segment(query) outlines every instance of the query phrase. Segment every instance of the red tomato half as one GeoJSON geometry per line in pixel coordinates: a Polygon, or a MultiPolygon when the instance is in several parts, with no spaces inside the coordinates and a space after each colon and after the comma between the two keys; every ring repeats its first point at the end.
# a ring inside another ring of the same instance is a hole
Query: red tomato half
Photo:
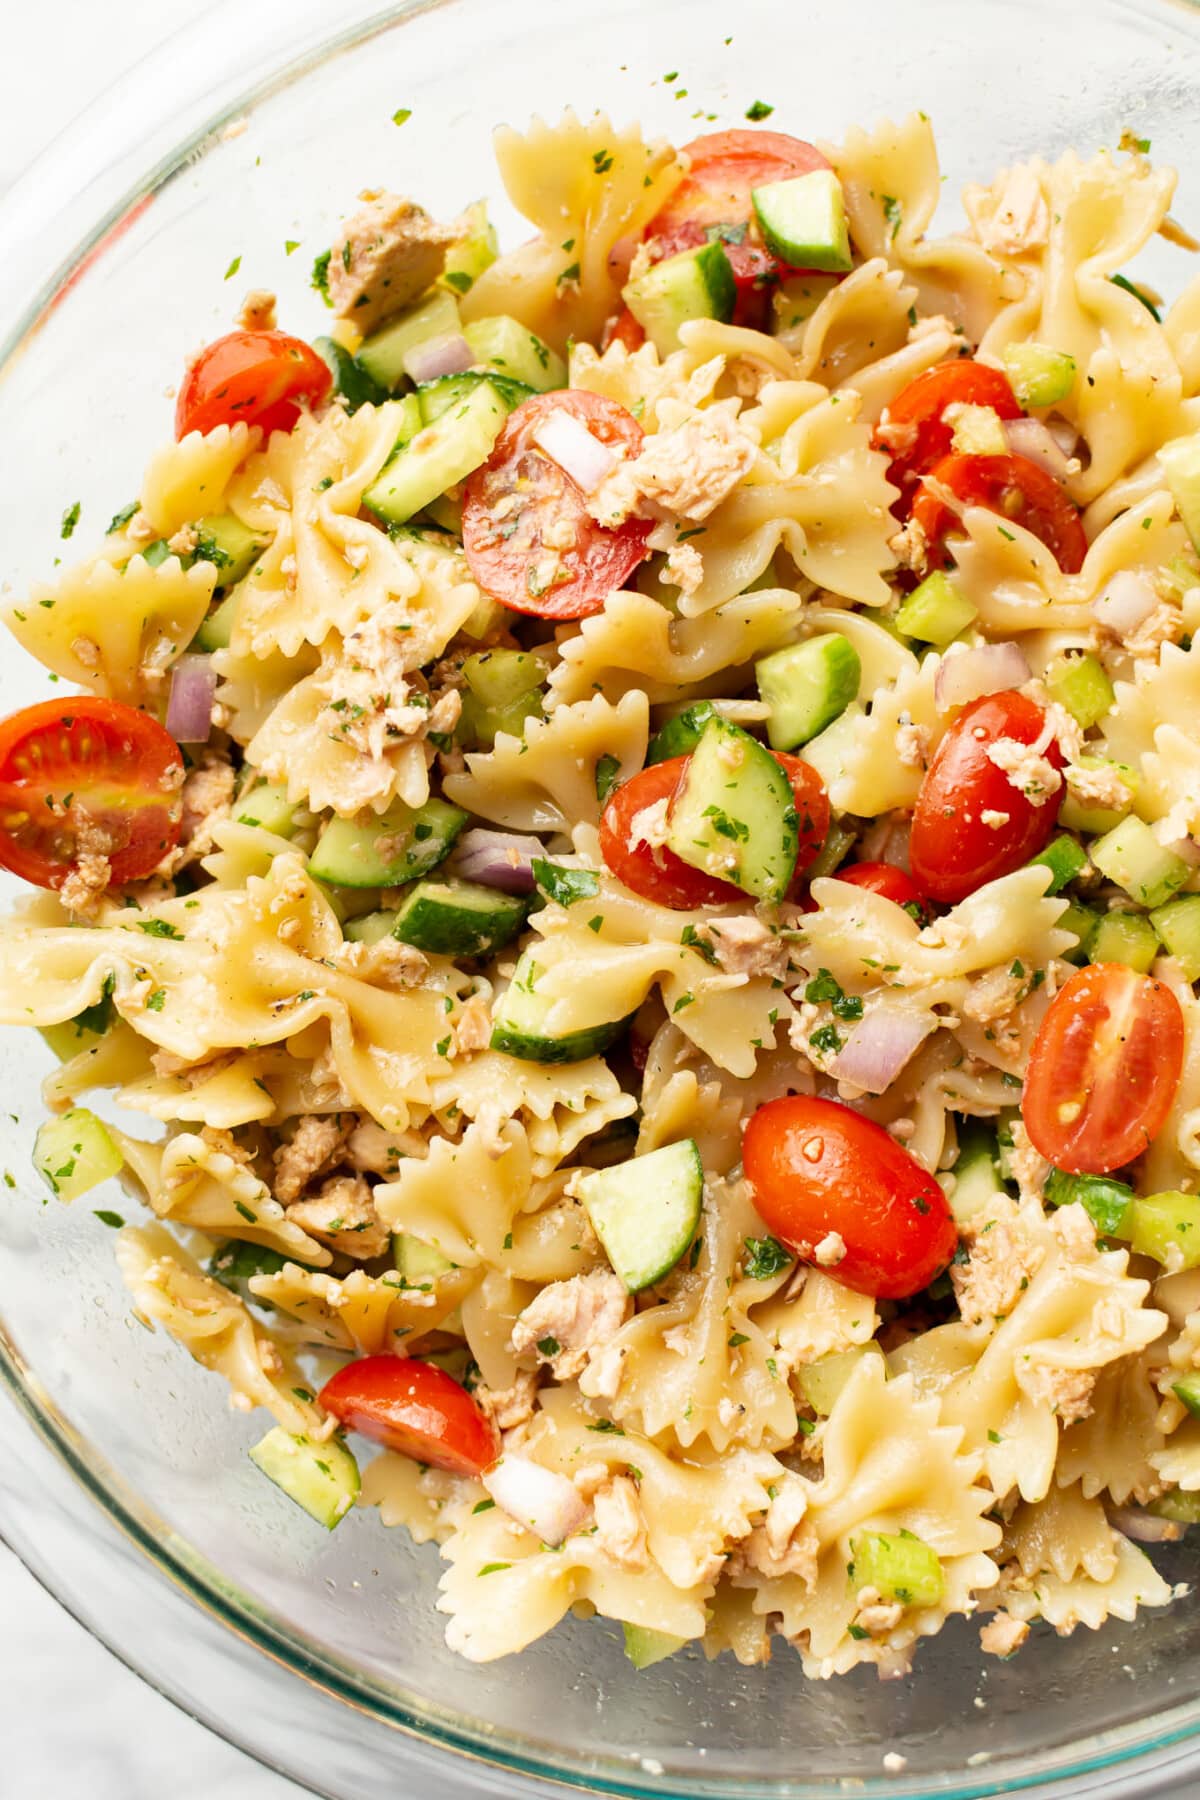
{"type": "Polygon", "coordinates": [[[1180,1005],[1174,994],[1160,982],[1120,964],[1098,964],[1079,969],[1055,996],[1034,1041],[1024,1085],[1021,1112],[1033,1146],[1055,1165],[1072,1173],[1104,1174],[1121,1167],[1143,1152],[1161,1131],[1178,1089],[1183,1065],[1185,1027],[1180,1005]]]}
{"type": "Polygon", "coordinates": [[[1079,512],[1053,475],[1022,456],[972,456],[949,454],[933,465],[922,479],[913,500],[911,517],[925,534],[931,563],[951,561],[942,546],[946,533],[956,528],[957,515],[945,499],[947,492],[964,506],[982,506],[1030,531],[1052,552],[1065,574],[1081,570],[1088,546],[1079,512]]]}
{"type": "Polygon", "coordinates": [[[645,330],[627,307],[623,307],[621,311],[608,321],[602,341],[602,349],[606,349],[614,342],[620,342],[626,350],[633,352],[642,346],[646,340],[645,330]]]}
{"type": "Polygon", "coordinates": [[[753,1113],[743,1135],[743,1163],[757,1209],[771,1231],[805,1261],[813,1261],[817,1246],[832,1232],[842,1237],[846,1257],[828,1270],[838,1282],[859,1292],[883,1298],[906,1298],[925,1288],[953,1257],[957,1242],[956,1224],[938,1181],[880,1126],[835,1101],[795,1095],[770,1102],[753,1113]]]}
{"type": "Polygon", "coordinates": [[[1020,418],[1022,410],[1004,373],[967,358],[936,365],[909,383],[883,411],[872,445],[892,457],[889,479],[902,490],[952,450],[953,428],[943,420],[946,408],[955,403],[991,407],[1002,420],[1020,418]]]}
{"type": "Polygon", "coordinates": [[[59,888],[84,852],[108,854],[113,885],[145,878],[180,837],[183,763],[177,744],[154,718],[127,705],[91,696],[46,701],[23,709],[0,722],[0,864],[28,881],[47,888],[59,888]]]}
{"type": "Polygon", "coordinates": [[[328,1381],[318,1397],[322,1406],[348,1428],[410,1458],[457,1474],[478,1475],[497,1457],[501,1445],[493,1423],[467,1391],[436,1365],[405,1357],[378,1354],[347,1364],[328,1381]]]}
{"type": "Polygon", "coordinates": [[[921,924],[925,922],[928,910],[916,885],[904,871],[884,862],[862,862],[836,870],[836,878],[880,895],[911,911],[921,924]]]}
{"type": "Polygon", "coordinates": [[[209,344],[190,366],[179,391],[174,422],[177,440],[194,431],[208,433],[220,425],[243,421],[267,432],[292,429],[300,414],[301,401],[314,408],[329,394],[333,375],[319,354],[303,341],[279,330],[237,330],[209,344]]]}
{"type": "Polygon", "coordinates": [[[644,558],[652,522],[632,519],[613,531],[598,525],[588,513],[584,495],[566,473],[532,441],[538,423],[560,408],[572,413],[599,442],[637,455],[644,439],[642,429],[626,409],[611,399],[582,390],[570,389],[535,395],[511,412],[486,463],[469,477],[464,493],[462,537],[473,577],[489,595],[512,610],[553,619],[574,619],[596,614],[644,558]],[[568,547],[546,548],[545,535],[552,525],[555,539],[568,528],[574,536],[568,547]]]}
{"type": "MultiPolygon", "coordinates": [[[[665,846],[632,840],[634,817],[675,794],[689,758],[680,756],[649,766],[613,792],[602,813],[599,831],[600,850],[607,867],[630,891],[654,903],[679,910],[734,903],[746,899],[741,889],[691,866],[665,846]]],[[[815,769],[801,759],[782,752],[772,752],[791,782],[799,827],[799,845],[792,887],[819,853],[829,829],[830,809],[824,785],[815,769]]]]}
{"type": "MultiPolygon", "coordinates": [[[[910,839],[910,862],[914,879],[922,893],[942,903],[958,903],[985,883],[1013,871],[1043,850],[1054,834],[1062,789],[1037,803],[1009,781],[1007,773],[988,758],[988,750],[1002,738],[1031,746],[1043,738],[1046,716],[1032,700],[1013,691],[977,699],[961,711],[942,740],[923,779],[914,814],[910,839]]],[[[1042,753],[1054,769],[1061,771],[1064,757],[1053,738],[1042,753]]]]}

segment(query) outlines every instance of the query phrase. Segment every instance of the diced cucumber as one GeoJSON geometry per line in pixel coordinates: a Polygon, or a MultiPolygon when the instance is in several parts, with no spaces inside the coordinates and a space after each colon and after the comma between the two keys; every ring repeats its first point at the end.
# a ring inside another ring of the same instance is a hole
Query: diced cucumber
{"type": "Polygon", "coordinates": [[[497,258],[499,246],[497,232],[489,220],[486,200],[480,199],[465,208],[461,218],[465,226],[464,234],[449,247],[442,275],[438,279],[438,285],[461,295],[467,293],[478,278],[497,258]]]}
{"type": "Polygon", "coordinates": [[[1186,980],[1193,982],[1200,979],[1200,895],[1185,895],[1177,898],[1154,910],[1150,915],[1152,924],[1167,952],[1178,961],[1186,980]]]}
{"type": "Polygon", "coordinates": [[[1091,846],[1091,860],[1102,873],[1147,908],[1156,908],[1164,904],[1188,879],[1191,867],[1172,851],[1160,844],[1149,826],[1136,815],[1130,815],[1091,846]]]}
{"type": "Polygon", "coordinates": [[[509,987],[494,1008],[490,1047],[524,1060],[553,1064],[576,1062],[604,1052],[620,1035],[629,1022],[627,1017],[601,1023],[563,1035],[553,1036],[544,1028],[548,1005],[536,991],[538,969],[536,949],[522,952],[509,987]]]}
{"type": "Polygon", "coordinates": [[[1030,859],[1030,867],[1044,866],[1050,870],[1052,878],[1047,893],[1054,896],[1089,867],[1088,855],[1076,839],[1063,833],[1054,839],[1037,855],[1030,859]]]}
{"type": "Polygon", "coordinates": [[[1178,554],[1157,572],[1157,585],[1164,596],[1181,601],[1185,595],[1200,587],[1200,571],[1192,555],[1178,554]]]}
{"type": "Polygon", "coordinates": [[[1200,1523],[1200,1493],[1175,1489],[1158,1497],[1146,1508],[1150,1513],[1186,1526],[1200,1523]]]}
{"type": "Polygon", "coordinates": [[[819,877],[833,875],[854,846],[857,840],[856,833],[834,819],[831,823],[824,843],[820,851],[808,867],[807,874],[810,881],[819,877]]]}
{"type": "Polygon", "coordinates": [[[527,719],[541,717],[543,712],[543,691],[539,688],[527,691],[517,699],[497,708],[484,708],[469,693],[464,695],[459,725],[456,735],[459,741],[468,748],[491,749],[499,732],[520,739],[527,719]]]}
{"type": "Polygon", "coordinates": [[[1200,1418],[1200,1372],[1191,1372],[1184,1375],[1176,1382],[1172,1383],[1172,1391],[1194,1417],[1200,1418]]]}
{"type": "Polygon", "coordinates": [[[1133,1188],[1108,1176],[1078,1175],[1052,1168],[1043,1187],[1046,1203],[1056,1207],[1079,1203],[1085,1208],[1101,1236],[1109,1238],[1126,1238],[1131,1230],[1135,1198],[1133,1188]]]}
{"type": "Polygon", "coordinates": [[[623,1622],[623,1630],[625,1654],[634,1668],[640,1671],[650,1667],[673,1655],[686,1644],[689,1640],[646,1627],[623,1622]]]}
{"type": "Polygon", "coordinates": [[[960,1224],[970,1219],[992,1201],[998,1193],[1004,1193],[1004,1183],[1000,1173],[995,1131],[983,1121],[974,1119],[962,1122],[959,1131],[959,1152],[953,1167],[953,1186],[950,1193],[950,1205],[955,1218],[960,1224]]]}
{"type": "Polygon", "coordinates": [[[711,718],[719,716],[716,708],[711,701],[703,700],[691,704],[665,722],[649,743],[646,760],[648,766],[691,752],[697,744],[705,726],[711,718]]]}
{"type": "Polygon", "coordinates": [[[708,721],[682,777],[668,821],[668,844],[685,862],[764,900],[779,901],[786,895],[794,870],[798,846],[798,824],[792,788],[784,771],[769,751],[748,733],[719,716],[708,721]]]}
{"type": "Polygon", "coordinates": [[[399,447],[363,496],[363,505],[386,524],[404,524],[436,498],[470,474],[486,460],[508,413],[507,405],[490,381],[482,381],[455,407],[399,447]]]}
{"type": "Polygon", "coordinates": [[[360,1490],[360,1476],[356,1461],[344,1444],[333,1438],[317,1443],[304,1436],[295,1436],[276,1426],[248,1452],[252,1461],[282,1491],[328,1531],[334,1529],[354,1505],[360,1490]]]}
{"type": "Polygon", "coordinates": [[[325,362],[333,377],[335,391],[345,399],[348,411],[352,413],[364,404],[381,405],[388,397],[388,390],[377,381],[355,357],[333,338],[323,335],[313,341],[313,347],[325,362]]]}
{"type": "Polygon", "coordinates": [[[395,911],[380,910],[366,913],[346,921],[343,926],[343,934],[346,941],[372,944],[392,935],[396,917],[395,911]]]}
{"type": "Polygon", "coordinates": [[[846,779],[853,745],[866,714],[863,706],[856,702],[850,706],[824,731],[806,745],[804,759],[815,768],[829,791],[846,779]]]}
{"type": "Polygon", "coordinates": [[[528,899],[464,880],[453,879],[445,881],[423,880],[407,894],[396,915],[393,936],[427,953],[454,956],[477,956],[499,948],[521,929],[528,907],[528,899]]]}
{"type": "Polygon", "coordinates": [[[541,659],[525,652],[500,649],[473,654],[465,660],[462,669],[468,688],[463,697],[459,736],[462,740],[482,748],[491,748],[498,732],[520,737],[526,718],[541,716],[546,666],[541,659]]]}
{"type": "Polygon", "coordinates": [[[857,698],[862,672],[860,656],[848,639],[839,633],[828,633],[809,638],[768,655],[755,664],[755,676],[761,698],[770,709],[766,732],[772,748],[793,750],[817,736],[857,698]]]}
{"type": "Polygon", "coordinates": [[[217,590],[229,590],[245,577],[266,546],[267,540],[247,527],[232,514],[205,515],[195,523],[196,545],[187,558],[189,565],[207,561],[217,567],[217,590]]]}
{"type": "Polygon", "coordinates": [[[461,330],[458,307],[453,295],[442,289],[433,289],[415,305],[395,317],[364,341],[357,353],[357,361],[371,379],[388,392],[394,390],[404,378],[404,358],[413,347],[430,339],[461,330]]]}
{"type": "MultiPolygon", "coordinates": [[[[423,510],[422,517],[430,521],[441,530],[459,538],[462,534],[462,499],[453,499],[448,495],[442,495],[429,502],[423,510]]],[[[486,633],[469,629],[472,620],[467,620],[461,628],[467,635],[477,638],[486,633]]],[[[484,597],[475,612],[494,604],[484,597]]]]}
{"type": "Polygon", "coordinates": [[[1157,934],[1150,920],[1143,915],[1118,912],[1110,912],[1100,917],[1089,947],[1088,960],[1095,964],[1110,962],[1122,964],[1141,973],[1146,973],[1151,967],[1160,948],[1157,934]]]}
{"type": "Polygon", "coordinates": [[[66,1202],[71,1202],[119,1172],[124,1163],[123,1155],[100,1119],[87,1108],[73,1108],[62,1114],[48,1119],[38,1128],[33,1149],[34,1166],[56,1196],[66,1202]]]}
{"type": "Polygon", "coordinates": [[[347,888],[397,887],[428,872],[444,859],[467,822],[468,813],[434,797],[415,810],[397,802],[382,815],[366,821],[334,818],[324,829],[308,864],[310,873],[317,879],[347,888]]]}
{"type": "Polygon", "coordinates": [[[146,564],[151,567],[157,567],[167,560],[171,553],[168,543],[165,538],[161,538],[146,545],[139,553],[146,564]]]}
{"type": "Polygon", "coordinates": [[[1068,829],[1091,836],[1098,836],[1110,831],[1127,817],[1139,787],[1139,774],[1131,766],[1100,757],[1081,755],[1078,759],[1078,768],[1094,771],[1114,770],[1131,795],[1130,804],[1119,809],[1101,807],[1079,802],[1068,788],[1059,813],[1060,822],[1068,829]]]}
{"type": "Polygon", "coordinates": [[[898,608],[895,617],[895,625],[904,635],[944,648],[977,618],[977,609],[969,599],[957,590],[948,576],[942,570],[935,570],[920,583],[898,608]]]}
{"type": "Polygon", "coordinates": [[[699,1147],[689,1138],[591,1174],[579,1181],[577,1191],[616,1275],[631,1294],[659,1282],[675,1265],[693,1240],[700,1217],[704,1174],[699,1147]]]}
{"type": "Polygon", "coordinates": [[[1134,1252],[1148,1256],[1174,1271],[1191,1268],[1200,1264],[1200,1196],[1174,1191],[1169,1191],[1135,1199],[1129,1239],[1134,1252]]]}
{"type": "Polygon", "coordinates": [[[826,1417],[830,1414],[836,1401],[863,1357],[870,1354],[883,1355],[882,1348],[872,1339],[843,1352],[831,1352],[797,1369],[796,1378],[803,1398],[818,1416],[826,1417]]]}
{"type": "Polygon", "coordinates": [[[91,1049],[100,1042],[101,1034],[86,1028],[77,1020],[68,1020],[59,1023],[38,1027],[39,1034],[62,1063],[68,1061],[85,1049],[91,1049]]]}
{"type": "Polygon", "coordinates": [[[245,1285],[252,1276],[277,1273],[284,1267],[285,1257],[263,1245],[232,1239],[218,1246],[208,1263],[208,1273],[225,1287],[244,1295],[245,1285]]]}
{"type": "Polygon", "coordinates": [[[1078,941],[1076,948],[1065,952],[1065,960],[1081,964],[1087,960],[1102,916],[1096,909],[1071,901],[1056,922],[1056,929],[1068,931],[1074,934],[1078,941]]]}
{"type": "Polygon", "coordinates": [[[1068,653],[1056,659],[1045,672],[1044,682],[1047,690],[1053,699],[1060,703],[1085,730],[1095,724],[1110,711],[1115,701],[1113,686],[1101,662],[1093,655],[1068,653]]]}
{"type": "Polygon", "coordinates": [[[1076,375],[1076,363],[1074,358],[1049,346],[1031,342],[1022,344],[1011,344],[1002,352],[1002,359],[1017,399],[1023,408],[1040,408],[1055,405],[1071,393],[1076,375]]]}
{"type": "Polygon", "coordinates": [[[207,614],[196,633],[193,644],[197,650],[208,652],[229,648],[231,641],[240,596],[235,588],[207,614]]]}
{"type": "Polygon", "coordinates": [[[727,322],[732,318],[736,299],[736,286],[728,257],[719,242],[712,242],[665,259],[625,286],[622,293],[626,304],[661,357],[677,348],[680,325],[694,319],[709,318],[727,322]]]}
{"type": "Polygon", "coordinates": [[[297,806],[289,801],[286,788],[282,785],[264,782],[250,789],[239,800],[234,816],[238,823],[260,827],[282,837],[291,837],[295,831],[297,806]]]}
{"type": "Polygon", "coordinates": [[[467,371],[462,373],[438,377],[417,387],[416,396],[420,405],[423,424],[428,425],[445,415],[457,403],[467,398],[482,384],[489,384],[504,402],[508,410],[512,411],[536,391],[529,386],[515,379],[490,372],[467,371]]]}
{"type": "Polygon", "coordinates": [[[837,175],[830,169],[819,169],[797,177],[769,183],[752,189],[751,199],[764,239],[770,249],[783,261],[793,267],[829,273],[845,273],[853,267],[843,189],[837,175]]]}
{"type": "Polygon", "coordinates": [[[421,1289],[429,1288],[440,1278],[457,1267],[453,1262],[434,1246],[427,1244],[410,1233],[397,1233],[392,1236],[391,1243],[393,1262],[405,1286],[421,1289]]]}
{"type": "Polygon", "coordinates": [[[1200,433],[1190,437],[1173,440],[1158,448],[1157,459],[1163,471],[1180,517],[1194,546],[1200,551],[1200,433]]]}
{"type": "Polygon", "coordinates": [[[910,1532],[902,1530],[895,1534],[869,1531],[861,1533],[850,1540],[851,1561],[849,1572],[852,1585],[858,1590],[865,1588],[875,1589],[883,1601],[910,1607],[936,1606],[944,1596],[945,1576],[940,1560],[932,1547],[910,1532]]]}
{"type": "Polygon", "coordinates": [[[525,384],[538,392],[564,387],[567,383],[567,368],[563,359],[530,330],[514,318],[506,315],[498,315],[473,322],[465,327],[464,336],[480,364],[525,384]]]}

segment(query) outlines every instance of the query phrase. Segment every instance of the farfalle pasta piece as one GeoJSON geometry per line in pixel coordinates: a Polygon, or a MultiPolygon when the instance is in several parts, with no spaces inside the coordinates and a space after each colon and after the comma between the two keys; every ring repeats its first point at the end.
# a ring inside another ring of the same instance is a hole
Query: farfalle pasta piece
{"type": "Polygon", "coordinates": [[[1062,1432],[1055,1478],[1061,1482],[1078,1482],[1084,1496],[1107,1495],[1112,1504],[1143,1503],[1153,1498],[1162,1486],[1156,1460],[1165,1447],[1161,1424],[1161,1398],[1155,1378],[1161,1371],[1161,1347],[1156,1343],[1147,1352],[1117,1361],[1101,1371],[1091,1392],[1089,1413],[1062,1432]]]}
{"type": "Polygon", "coordinates": [[[240,421],[232,425],[219,425],[206,434],[192,431],[178,441],[163,445],[151,457],[141,484],[140,507],[141,521],[158,537],[169,538],[183,527],[207,515],[219,514],[226,508],[227,492],[236,473],[263,437],[259,429],[240,421]]]}
{"type": "Polygon", "coordinates": [[[373,1198],[379,1215],[393,1231],[410,1233],[456,1263],[472,1267],[481,1262],[496,1263],[502,1255],[505,1237],[511,1237],[515,1216],[530,1203],[532,1175],[529,1147],[523,1126],[511,1120],[494,1136],[473,1123],[457,1143],[445,1138],[432,1139],[425,1160],[406,1159],[392,1180],[377,1187],[373,1198]]]}
{"type": "Polygon", "coordinates": [[[1042,1618],[1061,1635],[1068,1635],[1080,1625],[1096,1631],[1110,1618],[1133,1621],[1139,1607],[1168,1605],[1173,1591],[1144,1552],[1118,1533],[1114,1533],[1116,1552],[1114,1573],[1100,1581],[1081,1571],[1066,1581],[1053,1573],[1042,1573],[1032,1585],[1008,1579],[988,1598],[1022,1623],[1042,1618]]]}
{"type": "Polygon", "coordinates": [[[289,1262],[278,1272],[252,1275],[247,1284],[253,1296],[295,1319],[305,1342],[366,1356],[407,1353],[411,1342],[438,1328],[462,1301],[476,1277],[467,1269],[452,1269],[418,1286],[407,1285],[396,1270],[373,1276],[360,1268],[339,1279],[289,1262]]]}
{"type": "Polygon", "coordinates": [[[535,1064],[488,1048],[436,1075],[429,1085],[430,1110],[441,1118],[446,1129],[451,1130],[454,1117],[500,1122],[521,1113],[526,1129],[534,1178],[544,1177],[575,1153],[585,1138],[636,1112],[637,1100],[623,1089],[603,1058],[593,1057],[568,1065],[535,1064]]]}
{"type": "Polygon", "coordinates": [[[602,759],[615,758],[620,770],[615,779],[627,779],[643,766],[649,734],[648,706],[645,694],[633,688],[613,704],[600,694],[556,707],[547,718],[527,719],[520,739],[500,731],[490,752],[468,753],[466,772],[447,775],[443,784],[447,798],[479,817],[514,830],[563,831],[580,821],[597,822],[601,809],[595,768],[602,759]]]}
{"type": "Polygon", "coordinates": [[[1088,1498],[1077,1483],[1064,1486],[1052,1485],[1044,1499],[1034,1503],[1021,1502],[1006,1526],[1001,1562],[1015,1561],[1022,1577],[1029,1578],[1049,1572],[1065,1583],[1081,1572],[1094,1581],[1107,1582],[1117,1570],[1118,1539],[1098,1498],[1088,1498]]]}
{"type": "Polygon", "coordinates": [[[460,1518],[488,1497],[479,1482],[416,1463],[412,1459],[391,1452],[376,1457],[363,1471],[359,1506],[378,1508],[380,1521],[386,1528],[405,1527],[416,1545],[432,1541],[442,1543],[454,1531],[460,1518]]]}
{"type": "Polygon", "coordinates": [[[834,726],[806,747],[808,757],[824,778],[835,809],[866,817],[914,807],[928,763],[943,734],[948,720],[935,703],[935,685],[941,657],[931,654],[902,668],[892,685],[862,690],[871,697],[870,713],[858,702],[846,709],[834,726]]]}

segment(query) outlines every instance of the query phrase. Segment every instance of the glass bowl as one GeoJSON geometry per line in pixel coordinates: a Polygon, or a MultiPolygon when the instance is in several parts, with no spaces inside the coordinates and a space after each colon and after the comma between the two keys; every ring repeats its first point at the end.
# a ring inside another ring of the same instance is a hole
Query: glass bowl
{"type": "MultiPolygon", "coordinates": [[[[4,1529],[31,1567],[83,1622],[157,1687],[233,1741],[320,1792],[364,1800],[398,1791],[530,1795],[548,1781],[610,1793],[816,1800],[837,1794],[962,1797],[1032,1787],[1048,1793],[1151,1795],[1200,1770],[1200,1606],[1186,1602],[1065,1641],[1040,1631],[1011,1665],[979,1657],[975,1630],[961,1620],[920,1651],[913,1676],[885,1686],[865,1669],[837,1684],[808,1684],[786,1650],[764,1671],[686,1654],[639,1675],[624,1661],[616,1627],[570,1622],[519,1658],[479,1668],[451,1657],[434,1604],[438,1558],[360,1512],[327,1538],[259,1476],[244,1453],[262,1427],[228,1410],[222,1385],[131,1319],[107,1232],[90,1207],[42,1206],[28,1160],[50,1054],[33,1035],[3,1033],[0,1160],[15,1177],[0,1209],[0,1364],[12,1402],[0,1405],[0,1480],[4,1529]]],[[[504,0],[417,0],[382,11],[365,0],[240,0],[210,13],[112,89],[46,157],[0,212],[0,325],[6,328],[0,414],[7,451],[0,501],[5,577],[17,590],[52,561],[63,508],[81,502],[80,545],[135,493],[147,450],[170,431],[169,389],[190,349],[226,328],[244,287],[274,287],[286,325],[311,335],[324,323],[307,271],[361,186],[391,184],[447,214],[486,191],[509,243],[522,228],[498,192],[488,139],[494,122],[596,107],[683,140],[764,100],[780,125],[814,138],[920,107],[937,125],[948,195],[1022,153],[1113,145],[1127,125],[1184,173],[1175,212],[1195,225],[1200,213],[1200,11],[1164,0],[822,0],[785,8],[775,0],[504,0]]],[[[48,693],[46,674],[9,643],[0,671],[3,710],[48,693]]],[[[1138,270],[1167,293],[1187,278],[1183,254],[1159,243],[1138,270]]],[[[1180,1545],[1159,1558],[1174,1581],[1195,1576],[1196,1553],[1180,1545]]]]}

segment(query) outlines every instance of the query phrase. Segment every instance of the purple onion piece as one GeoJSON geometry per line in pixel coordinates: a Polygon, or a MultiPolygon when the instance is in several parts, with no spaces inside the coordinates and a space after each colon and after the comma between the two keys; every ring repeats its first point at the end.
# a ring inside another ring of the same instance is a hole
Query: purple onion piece
{"type": "Polygon", "coordinates": [[[199,744],[207,742],[212,731],[212,713],[217,681],[209,655],[188,653],[180,657],[174,666],[165,721],[166,730],[178,743],[199,744]]]}
{"type": "Polygon", "coordinates": [[[462,373],[472,368],[476,360],[474,352],[461,334],[451,333],[420,343],[405,354],[402,360],[404,371],[415,383],[421,384],[446,376],[462,373]]]}
{"type": "Polygon", "coordinates": [[[899,1008],[881,1006],[853,1027],[840,1053],[831,1063],[831,1070],[837,1079],[861,1088],[872,1094],[882,1094],[898,1076],[935,1027],[929,1015],[899,1008]]]}
{"type": "Polygon", "coordinates": [[[546,848],[536,837],[474,827],[463,834],[446,866],[448,872],[468,880],[512,894],[525,895],[535,891],[532,861],[544,857],[546,848]]]}
{"type": "Polygon", "coordinates": [[[935,677],[935,703],[940,713],[965,705],[982,696],[1020,687],[1031,678],[1031,669],[1023,653],[1014,642],[981,645],[954,652],[943,657],[935,677]]]}

